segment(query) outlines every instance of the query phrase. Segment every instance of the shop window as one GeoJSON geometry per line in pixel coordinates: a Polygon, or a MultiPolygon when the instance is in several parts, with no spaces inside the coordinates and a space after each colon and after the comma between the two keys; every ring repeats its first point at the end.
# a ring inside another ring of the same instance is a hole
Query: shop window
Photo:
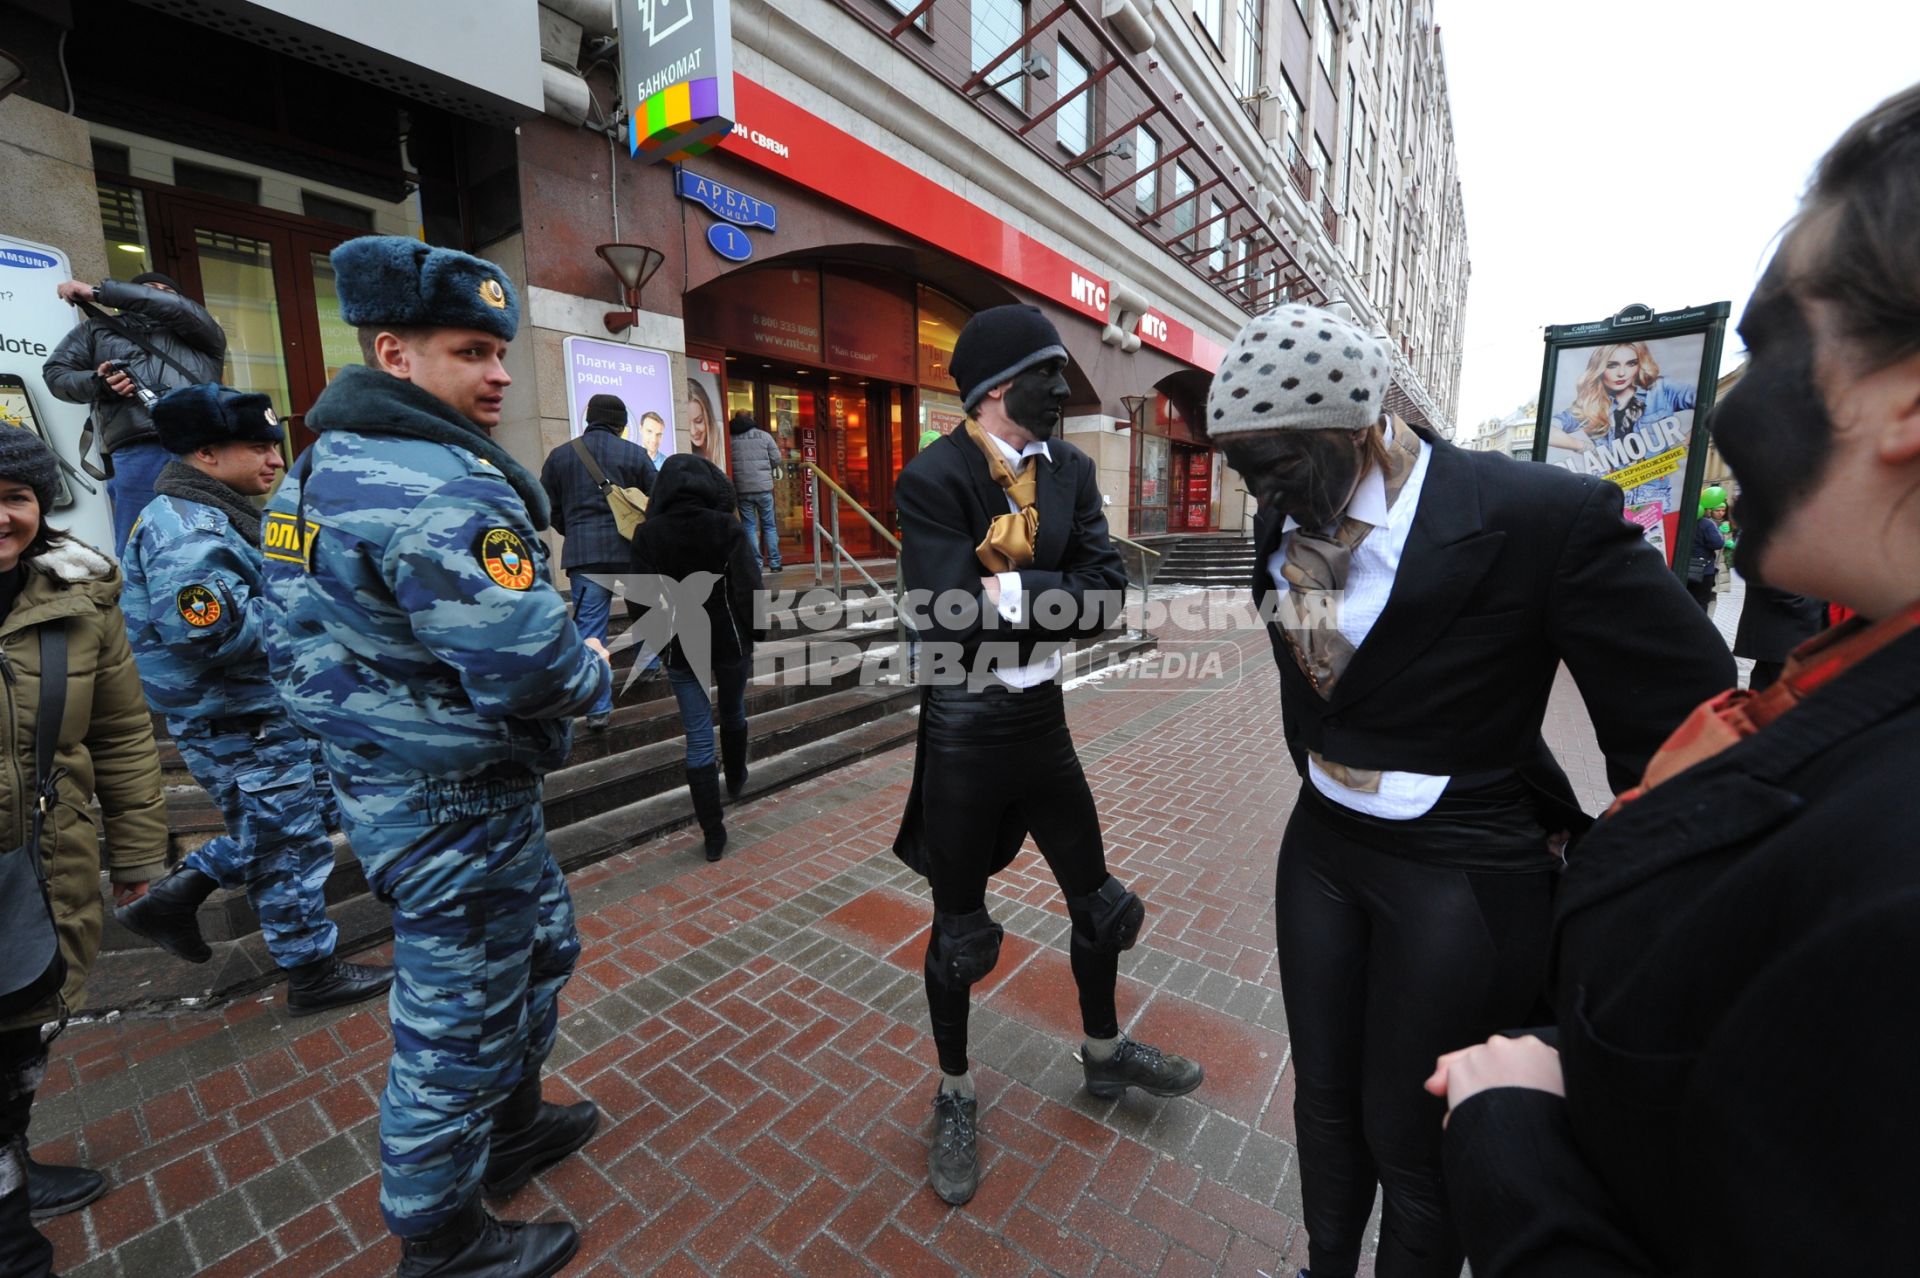
{"type": "MultiPolygon", "coordinates": [[[[971,0],[971,70],[978,72],[1020,39],[1025,29],[1024,0],[971,0]]],[[[1027,76],[1015,76],[994,91],[1018,109],[1024,105],[1023,91],[1027,76]]],[[[1000,62],[989,79],[1002,79],[1017,67],[1022,54],[1017,51],[1000,62]]]]}
{"type": "Polygon", "coordinates": [[[957,387],[948,366],[959,333],[971,314],[967,308],[934,289],[921,285],[917,292],[916,346],[917,350],[917,382],[932,391],[951,392],[957,387]]]}
{"type": "Polygon", "coordinates": [[[143,193],[136,188],[118,183],[103,181],[97,184],[97,196],[103,227],[109,275],[120,280],[151,269],[150,237],[147,226],[143,193]]]}
{"type": "Polygon", "coordinates": [[[1087,82],[1090,70],[1063,41],[1058,47],[1056,81],[1058,98],[1067,101],[1055,114],[1057,140],[1062,148],[1077,156],[1087,151],[1091,139],[1094,91],[1090,89],[1075,95],[1075,91],[1087,82]]]}
{"type": "Polygon", "coordinates": [[[302,207],[306,216],[371,233],[375,230],[375,218],[371,209],[314,192],[302,190],[302,207]]]}
{"type": "Polygon", "coordinates": [[[228,171],[183,160],[175,160],[174,165],[174,180],[176,185],[245,204],[256,205],[260,203],[260,179],[252,175],[228,171]]]}

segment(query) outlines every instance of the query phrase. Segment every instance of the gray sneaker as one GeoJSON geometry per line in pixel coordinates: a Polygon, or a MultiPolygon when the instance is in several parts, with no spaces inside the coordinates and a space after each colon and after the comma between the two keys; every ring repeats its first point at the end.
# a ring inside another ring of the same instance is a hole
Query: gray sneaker
{"type": "Polygon", "coordinates": [[[975,1099],[943,1090],[934,1098],[935,1130],[928,1157],[929,1176],[936,1194],[949,1205],[962,1205],[974,1196],[979,1178],[977,1151],[977,1104],[975,1099]]]}
{"type": "Polygon", "coordinates": [[[1096,1061],[1083,1050],[1081,1054],[1087,1092],[1097,1097],[1110,1098],[1119,1096],[1129,1087],[1137,1087],[1150,1094],[1165,1097],[1185,1095],[1196,1089],[1204,1079],[1204,1071],[1198,1063],[1122,1037],[1114,1053],[1105,1061],[1096,1061]]]}

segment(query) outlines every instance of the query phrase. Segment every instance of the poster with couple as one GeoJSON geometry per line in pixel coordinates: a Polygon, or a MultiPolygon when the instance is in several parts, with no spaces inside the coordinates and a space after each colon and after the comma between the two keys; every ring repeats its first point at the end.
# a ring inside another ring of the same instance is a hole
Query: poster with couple
{"type": "Polygon", "coordinates": [[[695,452],[726,470],[725,427],[721,416],[723,363],[688,355],[686,376],[676,388],[669,352],[621,343],[574,336],[563,342],[568,376],[568,412],[573,436],[583,432],[587,402],[596,394],[614,394],[626,404],[629,416],[625,437],[643,447],[657,466],[676,452],[695,452]]]}

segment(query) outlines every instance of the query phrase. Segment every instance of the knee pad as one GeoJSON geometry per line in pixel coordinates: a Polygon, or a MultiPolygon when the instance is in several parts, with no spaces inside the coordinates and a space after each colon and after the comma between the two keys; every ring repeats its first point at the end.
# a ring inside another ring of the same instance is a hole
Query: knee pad
{"type": "Polygon", "coordinates": [[[1073,946],[1086,948],[1097,954],[1116,954],[1130,948],[1135,944],[1144,921],[1144,903],[1110,874],[1098,890],[1087,895],[1068,898],[1068,910],[1073,923],[1073,946]]]}
{"type": "Polygon", "coordinates": [[[964,991],[988,975],[997,965],[1004,931],[983,908],[969,913],[956,915],[936,911],[926,958],[927,974],[939,985],[950,990],[964,991]]]}

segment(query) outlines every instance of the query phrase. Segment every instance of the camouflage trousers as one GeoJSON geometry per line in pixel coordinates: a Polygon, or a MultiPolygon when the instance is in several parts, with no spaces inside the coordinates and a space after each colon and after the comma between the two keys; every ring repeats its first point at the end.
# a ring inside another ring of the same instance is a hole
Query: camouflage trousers
{"type": "Polygon", "coordinates": [[[229,888],[244,888],[259,920],[269,953],[280,968],[291,968],[332,955],[338,931],[325,912],[324,887],[334,861],[327,830],[340,823],[326,770],[315,762],[315,746],[283,715],[263,716],[250,727],[169,718],[168,729],[189,770],[222,810],[228,832],[187,855],[186,864],[229,888]]]}
{"type": "Polygon", "coordinates": [[[403,1237],[419,1236],[441,1226],[476,1192],[485,1164],[494,1108],[525,1078],[537,1078],[555,1039],[558,994],[572,973],[580,948],[569,891],[548,847],[542,809],[536,801],[502,813],[429,824],[367,826],[349,819],[349,835],[374,892],[393,907],[395,980],[391,997],[394,1052],[381,1105],[381,1209],[390,1230],[403,1237]]]}

